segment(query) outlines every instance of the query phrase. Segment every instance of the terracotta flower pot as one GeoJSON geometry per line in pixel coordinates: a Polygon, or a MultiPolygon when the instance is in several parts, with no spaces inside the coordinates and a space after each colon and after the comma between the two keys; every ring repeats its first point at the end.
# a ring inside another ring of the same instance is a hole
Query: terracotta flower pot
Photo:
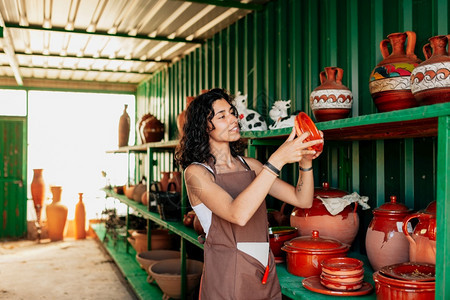
{"type": "Polygon", "coordinates": [[[136,259],[139,263],[142,268],[148,273],[149,273],[149,267],[154,263],[162,260],[180,258],[181,254],[181,252],[180,251],[170,250],[149,250],[151,251],[146,251],[139,253],[136,254],[136,259]]]}
{"type": "MultiPolygon", "coordinates": [[[[167,229],[153,229],[151,232],[151,244],[152,250],[163,250],[172,248],[172,236],[167,229]]],[[[134,247],[137,253],[142,253],[140,252],[148,251],[148,236],[146,230],[134,230],[131,235],[134,240],[134,247]]]]}

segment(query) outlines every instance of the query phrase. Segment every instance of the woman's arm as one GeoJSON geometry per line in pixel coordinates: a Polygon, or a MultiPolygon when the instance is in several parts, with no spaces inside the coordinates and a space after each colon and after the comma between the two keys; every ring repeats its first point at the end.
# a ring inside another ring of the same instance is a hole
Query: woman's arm
{"type": "MultiPolygon", "coordinates": [[[[244,226],[260,206],[271,189],[274,182],[280,182],[275,189],[275,194],[281,193],[287,197],[280,197],[288,199],[288,203],[291,203],[291,196],[288,192],[283,193],[278,190],[284,187],[283,181],[279,180],[274,173],[263,168],[261,163],[256,177],[250,185],[245,189],[233,200],[229,194],[214,182],[213,175],[200,165],[192,165],[185,169],[185,178],[188,195],[192,205],[194,206],[202,202],[214,213],[220,217],[232,223],[244,226]]],[[[315,150],[308,150],[310,146],[323,142],[323,140],[313,141],[302,143],[309,134],[303,134],[295,139],[295,131],[294,129],[289,137],[272,155],[269,159],[270,163],[279,169],[287,163],[291,163],[300,161],[304,155],[316,155],[315,150]]],[[[302,198],[305,192],[299,191],[302,198]]],[[[284,183],[288,187],[293,188],[290,184],[284,183]]],[[[254,164],[253,159],[250,163],[254,164]]],[[[311,185],[313,185],[311,176],[311,185]]]]}

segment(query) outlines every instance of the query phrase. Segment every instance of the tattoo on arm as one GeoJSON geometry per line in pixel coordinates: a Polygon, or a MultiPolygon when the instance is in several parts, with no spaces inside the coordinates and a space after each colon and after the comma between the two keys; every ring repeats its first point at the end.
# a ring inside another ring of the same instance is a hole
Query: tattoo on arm
{"type": "Polygon", "coordinates": [[[300,171],[300,177],[299,182],[297,187],[297,191],[300,192],[303,185],[303,173],[302,175],[300,171]]]}

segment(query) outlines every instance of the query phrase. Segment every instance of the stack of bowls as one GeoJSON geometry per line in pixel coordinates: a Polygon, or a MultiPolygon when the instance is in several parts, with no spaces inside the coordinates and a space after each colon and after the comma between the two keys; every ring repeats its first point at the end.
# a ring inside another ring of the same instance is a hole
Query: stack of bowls
{"type": "Polygon", "coordinates": [[[391,300],[400,299],[417,300],[434,299],[435,295],[435,265],[431,264],[411,262],[404,263],[386,266],[373,274],[374,282],[375,280],[377,298],[391,300]]]}
{"type": "Polygon", "coordinates": [[[322,268],[322,272],[320,276],[320,281],[322,285],[329,289],[339,291],[354,291],[362,288],[364,275],[363,262],[357,259],[348,257],[336,257],[334,258],[330,258],[323,260],[321,264],[322,268]]]}

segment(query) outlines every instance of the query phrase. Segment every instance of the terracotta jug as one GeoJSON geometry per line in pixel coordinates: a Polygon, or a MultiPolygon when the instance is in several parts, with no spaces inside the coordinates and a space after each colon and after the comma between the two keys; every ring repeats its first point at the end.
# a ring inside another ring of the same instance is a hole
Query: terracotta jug
{"type": "Polygon", "coordinates": [[[53,195],[53,200],[51,204],[46,206],[47,221],[48,231],[48,235],[51,241],[56,241],[63,240],[64,235],[64,231],[67,218],[68,211],[67,207],[60,202],[61,198],[62,188],[61,186],[51,186],[51,191],[53,195]]]}
{"type": "Polygon", "coordinates": [[[320,79],[321,85],[314,89],[310,96],[310,105],[316,120],[320,122],[345,118],[349,115],[352,106],[353,98],[351,91],[345,86],[342,83],[343,73],[343,69],[335,67],[326,67],[325,70],[320,73],[320,79]]]}
{"type": "Polygon", "coordinates": [[[41,210],[44,204],[46,193],[46,186],[45,182],[43,178],[43,169],[33,169],[33,177],[31,185],[31,193],[34,204],[36,211],[37,217],[37,221],[40,222],[41,214],[41,210]]]}
{"type": "Polygon", "coordinates": [[[182,136],[183,132],[183,128],[185,121],[186,115],[185,117],[187,107],[189,106],[191,102],[196,98],[192,96],[187,96],[186,99],[186,107],[177,117],[177,126],[179,134],[179,138],[182,136]]]}
{"type": "Polygon", "coordinates": [[[140,132],[143,144],[144,143],[157,142],[161,141],[164,137],[164,130],[165,132],[164,124],[159,121],[156,117],[150,114],[148,114],[143,117],[143,119],[140,124],[140,132]]]}
{"type": "Polygon", "coordinates": [[[359,217],[356,211],[357,207],[357,202],[354,208],[350,205],[346,207],[338,215],[332,215],[327,209],[321,200],[316,197],[319,196],[323,198],[330,197],[342,197],[348,194],[347,192],[329,187],[328,181],[323,183],[323,188],[315,188],[314,193],[314,197],[312,207],[308,209],[299,208],[295,207],[292,212],[290,218],[290,226],[299,228],[298,229],[300,236],[309,236],[313,230],[317,230],[324,236],[336,239],[345,244],[351,245],[357,234],[359,227],[359,217]]]}
{"type": "Polygon", "coordinates": [[[409,244],[402,232],[401,229],[403,219],[410,214],[411,210],[405,205],[397,202],[397,196],[391,196],[390,201],[373,210],[374,217],[368,227],[365,241],[367,254],[369,260],[374,270],[377,271],[385,266],[401,263],[409,261],[409,244]]]}
{"type": "Polygon", "coordinates": [[[448,102],[450,101],[450,56],[446,49],[450,36],[439,35],[441,36],[430,37],[429,44],[424,45],[423,50],[426,60],[414,69],[411,75],[411,89],[414,96],[421,105],[425,105],[448,102]]]}
{"type": "Polygon", "coordinates": [[[130,118],[126,110],[127,110],[128,105],[126,104],[125,103],[123,113],[120,118],[119,122],[118,137],[118,145],[119,147],[128,146],[129,135],[130,131],[130,118]]]}
{"type": "Polygon", "coordinates": [[[409,247],[410,261],[415,262],[428,263],[435,264],[436,262],[436,201],[434,201],[429,204],[425,210],[404,218],[402,229],[409,243],[409,247]],[[407,231],[408,222],[415,218],[419,220],[418,224],[416,225],[412,234],[407,231]]]}
{"type": "Polygon", "coordinates": [[[85,224],[86,226],[86,215],[85,206],[82,200],[83,200],[83,193],[79,193],[79,202],[76,204],[75,209],[75,218],[74,223],[75,229],[74,227],[75,238],[78,239],[85,239],[86,237],[86,229],[85,224]]]}
{"type": "Polygon", "coordinates": [[[148,113],[148,114],[143,115],[139,121],[138,125],[136,129],[139,137],[140,137],[141,143],[146,143],[145,138],[143,135],[142,131],[142,127],[147,120],[152,117],[152,115],[148,113]]]}
{"type": "Polygon", "coordinates": [[[168,186],[170,178],[170,172],[161,172],[160,186],[159,184],[159,186],[163,192],[167,191],[168,186]]]}
{"type": "MultiPolygon", "coordinates": [[[[182,183],[181,182],[181,172],[175,171],[170,174],[172,174],[171,178],[170,178],[168,183],[170,184],[172,181],[175,185],[175,191],[179,193],[181,192],[182,183]]],[[[169,186],[168,184],[168,188],[169,190],[169,186]]],[[[173,190],[173,189],[174,188],[170,189],[173,190]]]]}
{"type": "Polygon", "coordinates": [[[369,86],[370,92],[378,111],[383,112],[409,108],[417,106],[418,104],[411,92],[410,77],[413,70],[421,62],[414,53],[416,38],[416,34],[410,30],[403,33],[393,33],[388,35],[388,38],[380,42],[380,48],[383,59],[375,68],[370,75],[369,86]],[[389,54],[388,43],[392,45],[392,53],[389,54]],[[407,38],[406,53],[404,45],[407,38]]]}

